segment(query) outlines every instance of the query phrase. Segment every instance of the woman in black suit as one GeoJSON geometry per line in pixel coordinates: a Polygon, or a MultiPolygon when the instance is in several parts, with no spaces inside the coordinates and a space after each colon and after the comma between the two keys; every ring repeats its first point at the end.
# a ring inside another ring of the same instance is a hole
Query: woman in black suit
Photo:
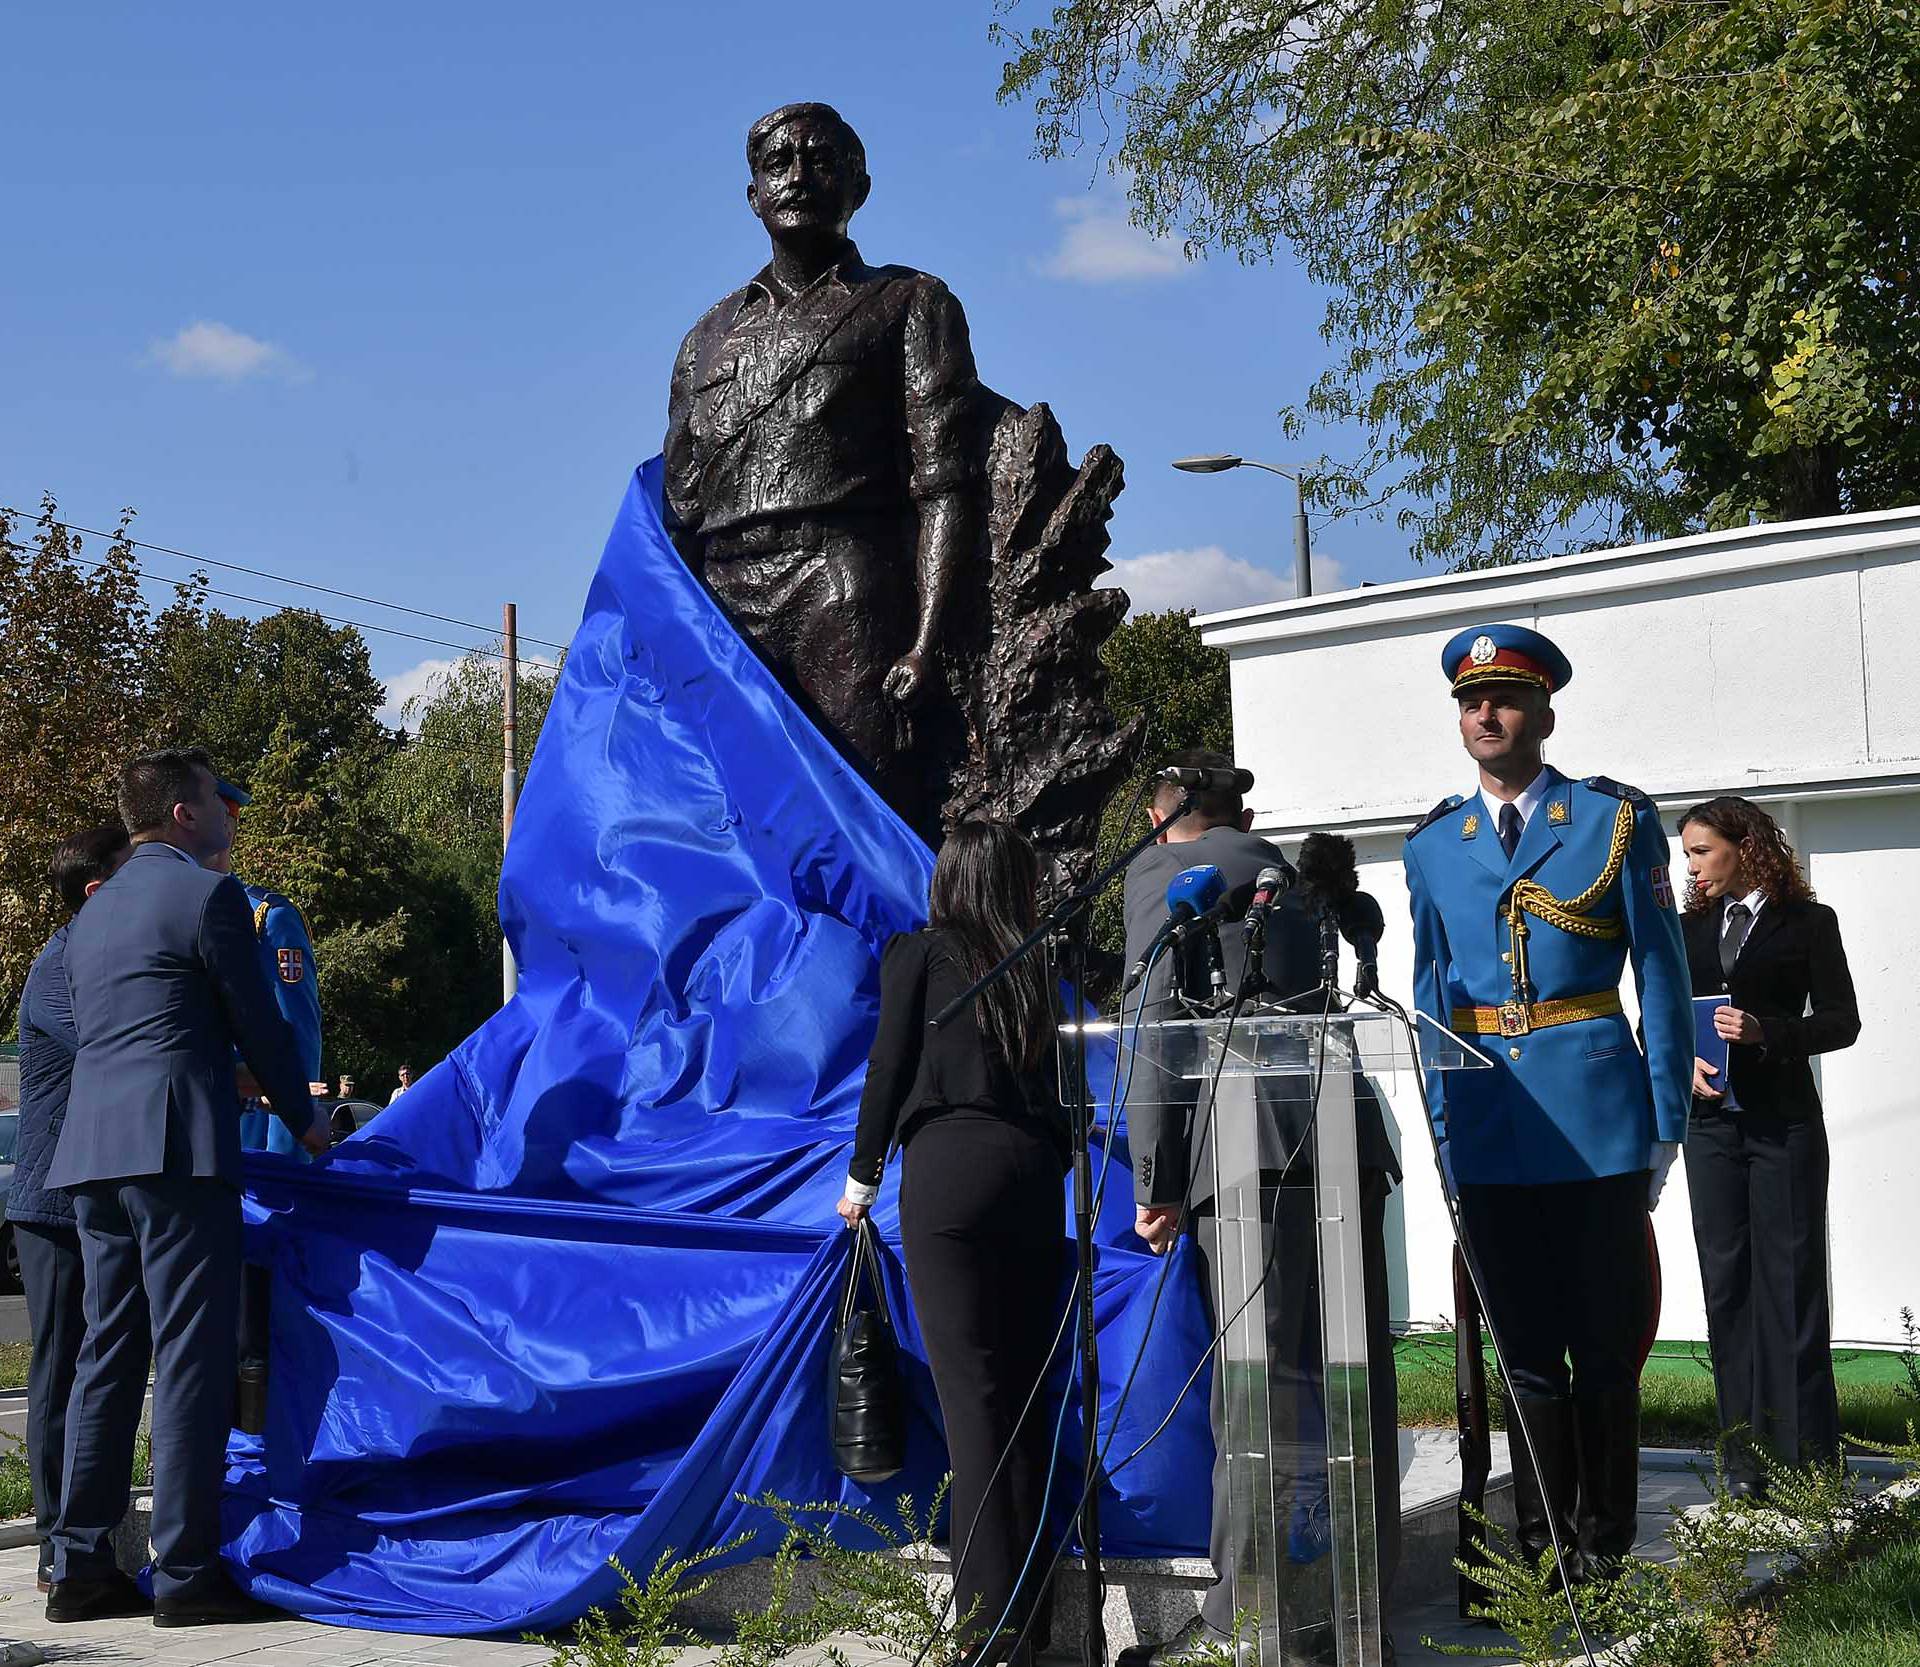
{"type": "Polygon", "coordinates": [[[1054,1409],[1032,1389],[1045,1372],[1067,1272],[1064,1232],[1065,1129],[1051,1064],[1052,1007],[1041,961],[1031,956],[945,1028],[929,1030],[929,1019],[1024,937],[1037,921],[1038,858],[1031,844],[1008,823],[973,821],[958,825],[942,847],[931,880],[929,926],[893,938],[882,957],[880,1022],[870,1058],[841,1214],[852,1225],[872,1206],[891,1146],[904,1149],[900,1215],[908,1277],[943,1416],[951,1460],[950,1537],[956,1556],[956,1608],[981,1635],[1006,1616],[1002,1637],[975,1645],[970,1661],[997,1661],[1024,1626],[1051,1562],[1044,1549],[1035,1553],[1017,1600],[1014,1589],[1040,1526],[1054,1409]]]}
{"type": "Polygon", "coordinates": [[[1835,1460],[1841,1436],[1831,1358],[1826,1221],[1829,1151],[1810,1057],[1850,1046],[1861,1029],[1854,990],[1834,910],[1817,903],[1780,828],[1766,812],[1742,797],[1721,797],[1688,810],[1677,825],[1691,874],[1684,925],[1694,995],[1728,998],[1714,1014],[1715,1033],[1730,1044],[1725,1078],[1697,1059],[1685,1163],[1701,1270],[1721,1426],[1744,1435],[1729,1445],[1729,1479],[1736,1494],[1764,1492],[1764,1473],[1746,1442],[1788,1463],[1835,1460]]]}

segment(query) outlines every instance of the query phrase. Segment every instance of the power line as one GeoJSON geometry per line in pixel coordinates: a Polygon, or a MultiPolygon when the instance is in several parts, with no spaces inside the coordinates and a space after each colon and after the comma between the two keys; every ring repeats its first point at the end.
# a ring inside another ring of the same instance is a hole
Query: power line
{"type": "MultiPolygon", "coordinates": [[[[260,569],[224,561],[135,539],[123,531],[109,532],[0,505],[0,514],[42,526],[58,526],[64,530],[118,542],[209,567],[240,573],[361,603],[490,634],[492,628],[446,615],[260,569]]],[[[568,645],[523,635],[522,640],[562,652],[568,645]]],[[[263,602],[266,606],[283,605],[263,602]]]]}
{"type": "MultiPolygon", "coordinates": [[[[316,610],[305,610],[326,622],[363,631],[371,631],[432,645],[456,649],[467,655],[506,660],[507,656],[499,650],[430,636],[393,627],[323,613],[316,610]]],[[[205,594],[274,609],[285,609],[285,602],[255,597],[208,586],[205,594]]],[[[182,589],[187,582],[153,574],[135,565],[134,574],[139,581],[182,589]]],[[[519,665],[558,674],[561,668],[548,662],[520,657],[519,665]]],[[[67,558],[78,565],[98,571],[108,571],[107,564],[69,554],[67,558]]]]}

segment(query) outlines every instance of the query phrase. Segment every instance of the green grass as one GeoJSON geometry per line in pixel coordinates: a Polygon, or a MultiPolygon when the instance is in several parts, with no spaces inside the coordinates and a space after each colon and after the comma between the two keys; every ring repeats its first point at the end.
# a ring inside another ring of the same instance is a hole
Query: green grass
{"type": "Polygon", "coordinates": [[[31,1354],[31,1344],[27,1342],[0,1343],[0,1388],[22,1388],[26,1386],[31,1354]]]}
{"type": "Polygon", "coordinates": [[[1780,1624],[1766,1667],[1920,1667],[1920,1542],[1909,1541],[1889,1547],[1836,1580],[1795,1593],[1781,1609],[1780,1624]]]}
{"type": "MultiPolygon", "coordinates": [[[[1642,1442],[1649,1446],[1711,1448],[1719,1432],[1711,1371],[1704,1344],[1661,1343],[1649,1359],[1642,1381],[1642,1442]]],[[[1915,1399],[1900,1355],[1884,1351],[1844,1350],[1834,1353],[1842,1427],[1845,1433],[1881,1443],[1904,1439],[1909,1421],[1920,1422],[1920,1400],[1915,1399]]],[[[1456,1421],[1453,1373],[1453,1339],[1450,1333],[1425,1333],[1399,1340],[1395,1349],[1402,1425],[1453,1427],[1456,1421]]],[[[1494,1429],[1505,1428],[1498,1393],[1492,1396],[1491,1417],[1494,1429]]],[[[1487,1369],[1490,1388],[1498,1384],[1490,1350],[1487,1369]]]]}

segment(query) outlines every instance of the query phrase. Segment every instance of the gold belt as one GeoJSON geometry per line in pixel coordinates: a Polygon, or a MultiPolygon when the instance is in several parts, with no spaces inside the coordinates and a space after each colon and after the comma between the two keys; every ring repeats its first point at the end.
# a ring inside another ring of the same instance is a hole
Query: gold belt
{"type": "Polygon", "coordinates": [[[1619,1014],[1624,1010],[1617,989],[1584,996],[1551,999],[1530,1003],[1510,1002],[1498,1007],[1472,1007],[1452,1009],[1452,1027],[1457,1033],[1516,1037],[1534,1030],[1619,1014]]]}

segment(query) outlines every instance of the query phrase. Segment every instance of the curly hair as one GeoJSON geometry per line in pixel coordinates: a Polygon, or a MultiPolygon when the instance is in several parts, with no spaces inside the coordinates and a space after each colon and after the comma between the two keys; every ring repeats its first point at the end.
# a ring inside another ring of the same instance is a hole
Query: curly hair
{"type": "MultiPolygon", "coordinates": [[[[1794,851],[1778,824],[1768,813],[1746,798],[1728,795],[1708,800],[1685,811],[1674,825],[1683,838],[1685,826],[1697,822],[1739,847],[1748,877],[1770,904],[1791,900],[1814,901],[1815,894],[1806,879],[1794,851]]],[[[1684,913],[1696,913],[1713,906],[1690,878],[1687,888],[1684,913]]]]}

